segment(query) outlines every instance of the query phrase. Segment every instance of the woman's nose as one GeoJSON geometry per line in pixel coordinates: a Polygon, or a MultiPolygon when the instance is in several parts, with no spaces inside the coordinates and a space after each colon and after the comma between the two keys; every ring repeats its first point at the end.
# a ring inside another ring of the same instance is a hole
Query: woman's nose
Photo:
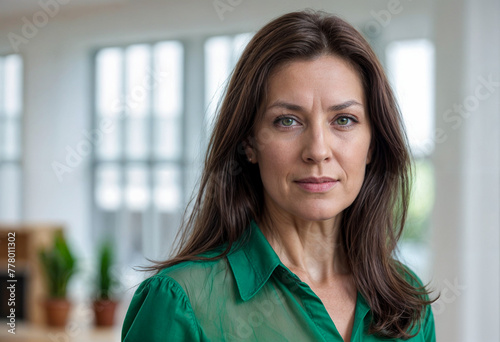
{"type": "Polygon", "coordinates": [[[332,155],[332,150],[330,144],[328,132],[329,132],[328,128],[323,125],[316,125],[308,128],[308,129],[304,137],[304,144],[303,148],[302,157],[305,162],[312,163],[320,163],[327,160],[331,159],[332,155]]]}

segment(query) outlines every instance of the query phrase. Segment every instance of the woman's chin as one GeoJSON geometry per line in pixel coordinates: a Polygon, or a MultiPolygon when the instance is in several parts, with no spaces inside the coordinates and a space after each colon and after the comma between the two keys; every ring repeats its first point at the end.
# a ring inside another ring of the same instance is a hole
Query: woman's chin
{"type": "Polygon", "coordinates": [[[321,209],[319,208],[310,208],[304,207],[292,214],[303,221],[309,221],[314,222],[332,220],[338,217],[341,211],[334,211],[330,208],[321,209]]]}

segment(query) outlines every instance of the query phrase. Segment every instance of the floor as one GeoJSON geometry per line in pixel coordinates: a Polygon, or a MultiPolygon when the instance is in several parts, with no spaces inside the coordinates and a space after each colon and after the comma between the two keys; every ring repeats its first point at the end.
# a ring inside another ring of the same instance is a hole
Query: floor
{"type": "Polygon", "coordinates": [[[65,329],[59,329],[44,327],[31,326],[24,324],[17,324],[15,332],[15,335],[9,333],[5,327],[0,328],[0,341],[11,342],[120,342],[120,331],[119,327],[109,328],[94,328],[90,327],[86,328],[81,328],[76,325],[69,323],[65,329]]]}

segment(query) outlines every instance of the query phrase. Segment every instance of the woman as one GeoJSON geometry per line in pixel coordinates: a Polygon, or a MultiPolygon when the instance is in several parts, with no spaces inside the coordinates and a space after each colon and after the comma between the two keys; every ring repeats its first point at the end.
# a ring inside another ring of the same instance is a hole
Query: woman
{"type": "Polygon", "coordinates": [[[144,281],[136,291],[123,325],[122,341],[380,341],[389,339],[434,342],[434,323],[427,291],[410,271],[391,257],[404,225],[408,204],[410,159],[398,109],[383,70],[369,45],[353,27],[337,17],[314,12],[295,12],[275,19],[259,31],[248,44],[233,73],[211,138],[198,194],[191,215],[184,225],[184,233],[177,256],[155,267],[156,275],[144,281]]]}

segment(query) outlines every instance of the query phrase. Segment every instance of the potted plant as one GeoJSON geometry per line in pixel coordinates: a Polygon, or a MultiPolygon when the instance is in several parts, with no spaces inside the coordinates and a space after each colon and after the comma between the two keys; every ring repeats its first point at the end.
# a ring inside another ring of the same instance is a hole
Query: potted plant
{"type": "Polygon", "coordinates": [[[48,325],[61,327],[66,325],[71,305],[70,301],[67,298],[67,286],[69,281],[76,271],[76,260],[68,246],[62,232],[55,233],[53,246],[39,251],[39,257],[41,264],[46,276],[48,287],[48,297],[44,303],[48,325]]]}
{"type": "Polygon", "coordinates": [[[98,272],[96,281],[97,289],[97,294],[96,299],[93,304],[95,316],[95,322],[97,326],[106,327],[112,326],[114,322],[114,318],[117,304],[117,301],[112,299],[112,289],[117,282],[117,281],[112,272],[112,267],[114,263],[114,256],[112,244],[109,241],[102,244],[99,252],[98,265],[98,272]]]}

